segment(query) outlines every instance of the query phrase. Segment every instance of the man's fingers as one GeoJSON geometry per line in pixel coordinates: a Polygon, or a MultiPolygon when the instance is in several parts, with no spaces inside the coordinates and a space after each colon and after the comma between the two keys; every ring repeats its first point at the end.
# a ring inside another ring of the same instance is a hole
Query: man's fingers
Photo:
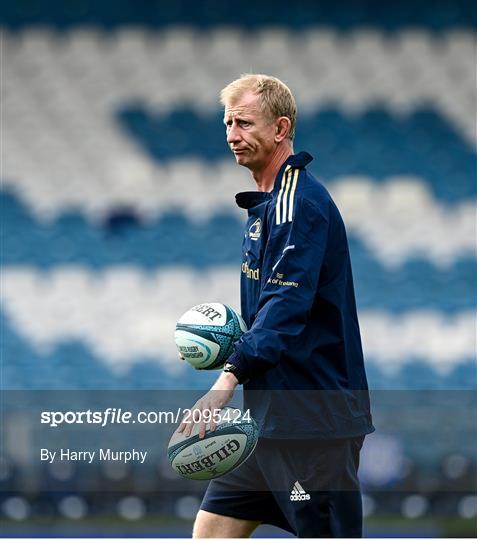
{"type": "Polygon", "coordinates": [[[202,439],[205,437],[206,431],[206,424],[203,420],[199,425],[199,438],[202,439]]]}
{"type": "Polygon", "coordinates": [[[177,433],[182,433],[186,437],[190,436],[195,425],[198,424],[198,432],[200,439],[204,438],[206,434],[208,425],[211,431],[215,431],[217,426],[216,420],[210,412],[216,409],[211,405],[200,401],[191,409],[188,421],[183,420],[177,429],[177,433]]]}

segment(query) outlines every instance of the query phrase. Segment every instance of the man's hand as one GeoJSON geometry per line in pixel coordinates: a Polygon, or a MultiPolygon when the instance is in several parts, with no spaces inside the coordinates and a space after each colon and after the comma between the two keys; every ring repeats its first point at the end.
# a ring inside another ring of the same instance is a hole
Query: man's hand
{"type": "Polygon", "coordinates": [[[195,416],[199,421],[199,438],[204,438],[206,430],[206,426],[209,422],[211,431],[215,431],[216,427],[216,418],[214,413],[217,409],[220,410],[229,402],[238,383],[237,377],[229,372],[222,372],[216,382],[208,393],[198,400],[191,410],[191,414],[187,422],[182,421],[177,431],[179,433],[183,432],[186,437],[190,436],[194,424],[194,411],[201,411],[195,416]],[[203,417],[211,419],[207,422],[203,417]]]}

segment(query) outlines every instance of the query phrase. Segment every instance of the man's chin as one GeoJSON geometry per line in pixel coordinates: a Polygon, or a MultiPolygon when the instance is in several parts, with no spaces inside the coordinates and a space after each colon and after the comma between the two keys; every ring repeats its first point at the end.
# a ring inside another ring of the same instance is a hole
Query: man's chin
{"type": "Polygon", "coordinates": [[[236,157],[236,162],[241,165],[246,166],[247,162],[248,161],[246,156],[245,153],[234,153],[235,159],[236,157]]]}

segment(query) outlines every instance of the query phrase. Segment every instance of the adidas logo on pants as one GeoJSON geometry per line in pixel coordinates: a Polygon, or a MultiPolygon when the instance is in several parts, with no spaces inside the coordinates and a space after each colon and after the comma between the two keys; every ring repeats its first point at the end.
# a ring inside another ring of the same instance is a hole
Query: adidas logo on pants
{"type": "Polygon", "coordinates": [[[296,481],[291,492],[290,497],[290,501],[301,501],[310,500],[311,496],[307,493],[305,491],[302,487],[298,481],[296,481]]]}

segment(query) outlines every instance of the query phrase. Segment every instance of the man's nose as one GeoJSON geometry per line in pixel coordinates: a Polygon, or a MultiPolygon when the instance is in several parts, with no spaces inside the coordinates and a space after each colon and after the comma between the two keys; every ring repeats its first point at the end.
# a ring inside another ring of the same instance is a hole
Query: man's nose
{"type": "Polygon", "coordinates": [[[238,142],[240,138],[239,136],[239,132],[235,125],[231,125],[227,133],[227,143],[230,144],[235,143],[233,142],[238,142]]]}

